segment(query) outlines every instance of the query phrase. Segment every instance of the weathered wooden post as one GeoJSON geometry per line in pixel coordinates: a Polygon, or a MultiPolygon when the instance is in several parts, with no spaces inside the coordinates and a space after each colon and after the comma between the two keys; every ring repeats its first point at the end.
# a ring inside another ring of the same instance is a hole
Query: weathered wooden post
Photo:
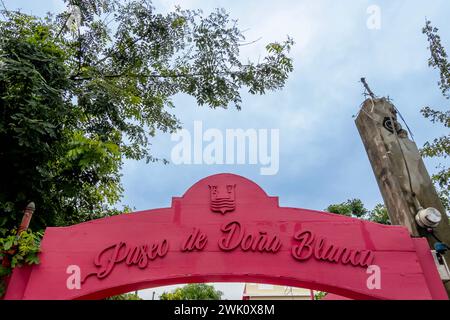
{"type": "Polygon", "coordinates": [[[32,216],[35,210],[35,206],[34,202],[30,202],[27,206],[24,211],[24,216],[23,214],[22,220],[17,233],[17,236],[20,236],[20,234],[28,229],[32,216]]]}
{"type": "MultiPolygon", "coordinates": [[[[407,226],[412,236],[422,236],[427,238],[432,249],[438,238],[445,244],[450,244],[450,230],[449,219],[431,180],[415,142],[409,139],[407,131],[403,130],[397,120],[397,113],[393,104],[386,98],[377,98],[368,89],[370,97],[364,102],[355,122],[365,147],[392,224],[407,226]],[[420,209],[432,207],[438,210],[442,216],[442,220],[436,228],[428,229],[420,227],[416,222],[416,215],[420,209]]],[[[448,250],[444,257],[450,266],[450,255],[448,250]]],[[[450,282],[446,282],[447,291],[450,296],[450,282]]]]}

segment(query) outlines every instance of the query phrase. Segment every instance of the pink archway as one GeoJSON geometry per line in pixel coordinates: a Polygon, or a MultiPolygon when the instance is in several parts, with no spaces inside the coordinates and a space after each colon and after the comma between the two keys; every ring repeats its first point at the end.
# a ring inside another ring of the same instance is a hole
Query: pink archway
{"type": "Polygon", "coordinates": [[[411,238],[405,227],[386,226],[328,213],[304,209],[279,207],[277,197],[270,197],[255,183],[243,177],[230,174],[218,174],[201,180],[195,184],[181,197],[173,197],[171,207],[144,211],[96,220],[68,227],[46,229],[42,244],[41,263],[34,267],[15,269],[5,299],[98,299],[125,292],[164,285],[195,282],[255,282],[294,286],[320,290],[355,299],[448,299],[437,271],[427,243],[424,239],[411,238]],[[373,277],[379,271],[379,285],[371,285],[373,277]]]}

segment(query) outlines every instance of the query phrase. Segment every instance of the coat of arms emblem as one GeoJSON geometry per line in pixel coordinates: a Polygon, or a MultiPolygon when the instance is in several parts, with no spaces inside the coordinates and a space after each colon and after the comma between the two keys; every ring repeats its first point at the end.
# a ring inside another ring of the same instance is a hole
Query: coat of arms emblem
{"type": "Polygon", "coordinates": [[[224,214],[228,212],[234,211],[236,206],[235,197],[235,190],[236,184],[230,184],[222,186],[216,185],[209,185],[210,191],[210,207],[213,212],[219,212],[224,214]]]}

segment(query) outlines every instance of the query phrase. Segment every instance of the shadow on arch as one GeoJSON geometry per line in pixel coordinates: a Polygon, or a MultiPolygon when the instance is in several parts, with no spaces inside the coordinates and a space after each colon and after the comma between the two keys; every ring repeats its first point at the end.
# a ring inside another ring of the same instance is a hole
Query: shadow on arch
{"type": "Polygon", "coordinates": [[[214,275],[210,276],[194,276],[182,278],[178,278],[166,279],[162,281],[158,281],[135,283],[113,288],[106,289],[75,298],[75,300],[99,300],[107,298],[111,296],[153,288],[180,284],[197,283],[208,283],[215,282],[236,283],[238,282],[249,283],[268,284],[278,286],[287,286],[326,292],[335,299],[341,298],[355,300],[378,300],[384,298],[381,296],[371,296],[357,292],[341,288],[335,288],[325,284],[296,281],[289,279],[282,279],[264,275],[247,275],[223,276],[214,275]]]}

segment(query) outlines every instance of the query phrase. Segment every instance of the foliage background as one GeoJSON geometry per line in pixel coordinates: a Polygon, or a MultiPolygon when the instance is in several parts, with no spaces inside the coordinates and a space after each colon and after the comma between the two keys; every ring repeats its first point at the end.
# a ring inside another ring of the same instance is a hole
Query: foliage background
{"type": "Polygon", "coordinates": [[[180,288],[176,288],[173,292],[164,292],[160,297],[161,300],[221,300],[223,293],[220,291],[215,289],[214,286],[206,284],[188,284],[180,288]]]}
{"type": "MultiPolygon", "coordinates": [[[[281,89],[293,68],[291,58],[287,55],[293,43],[292,39],[266,44],[267,55],[256,62],[240,60],[239,51],[246,38],[225,10],[219,8],[206,16],[199,10],[183,10],[179,8],[166,14],[158,13],[150,1],[67,0],[68,10],[55,15],[50,13],[44,18],[6,9],[2,1],[0,25],[0,163],[0,227],[3,235],[18,225],[28,201],[34,201],[38,210],[31,222],[31,229],[41,230],[48,226],[63,226],[121,213],[116,206],[123,192],[120,172],[124,160],[144,160],[148,163],[168,160],[155,158],[151,153],[150,142],[158,131],[171,133],[181,128],[181,123],[172,112],[175,107],[171,97],[181,92],[196,99],[198,105],[206,105],[213,109],[232,106],[240,110],[242,101],[240,90],[246,88],[250,94],[264,94],[268,91],[281,89]]],[[[2,274],[8,275],[17,262],[37,263],[36,253],[40,244],[34,233],[17,235],[18,243],[12,245],[13,235],[1,239],[2,274]],[[21,242],[30,240],[29,250],[21,251],[21,242]]]]}

